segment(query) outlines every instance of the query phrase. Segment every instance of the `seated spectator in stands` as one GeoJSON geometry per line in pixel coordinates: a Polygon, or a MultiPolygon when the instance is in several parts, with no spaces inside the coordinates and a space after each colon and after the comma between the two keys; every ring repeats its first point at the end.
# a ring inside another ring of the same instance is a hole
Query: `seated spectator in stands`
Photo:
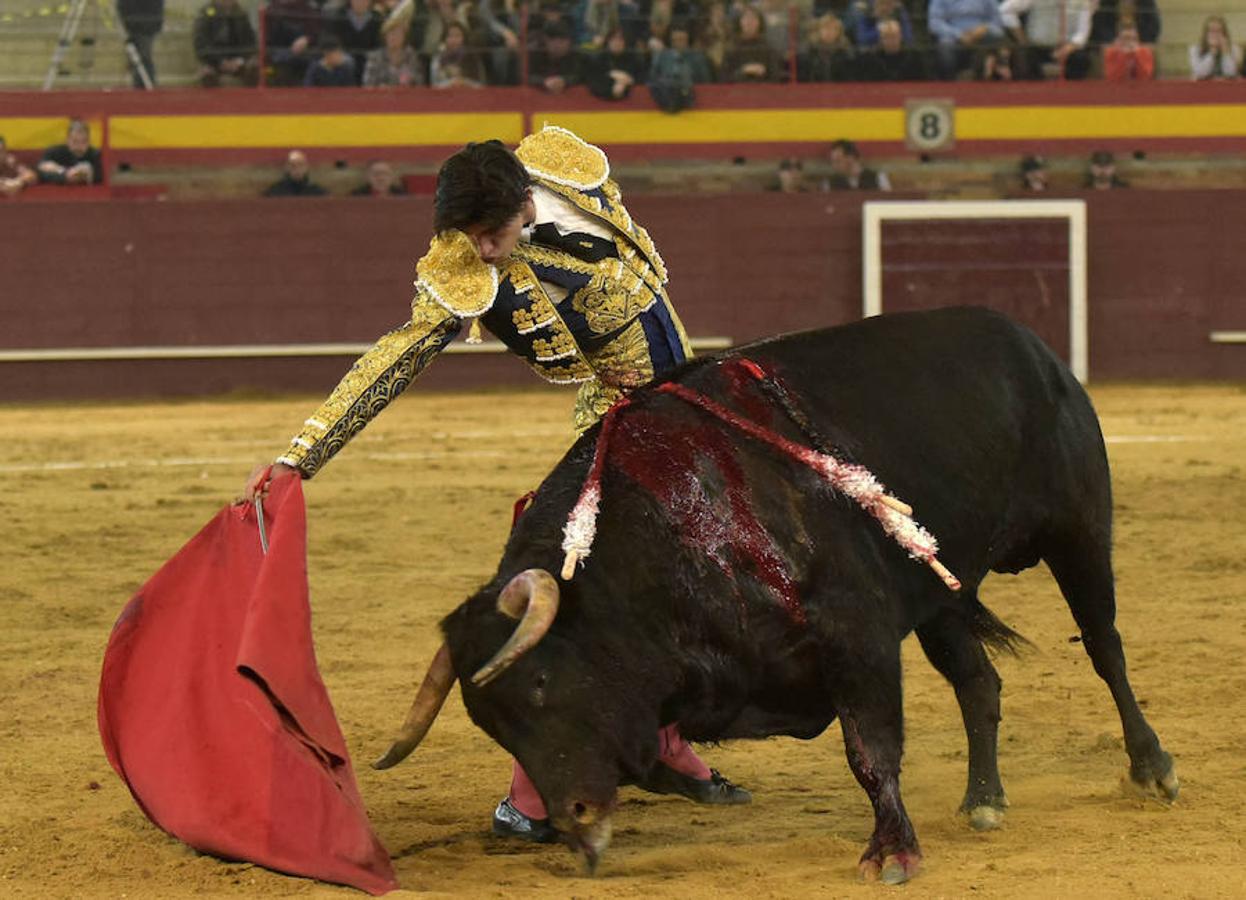
{"type": "Polygon", "coordinates": [[[981,71],[981,59],[987,50],[1002,43],[1004,39],[1004,30],[996,0],[931,0],[928,10],[928,26],[931,34],[937,41],[937,57],[940,76],[945,79],[953,79],[967,72],[981,71]]]}
{"type": "Polygon", "coordinates": [[[417,0],[417,10],[411,22],[411,35],[409,41],[423,60],[430,60],[436,56],[444,42],[446,28],[452,23],[467,24],[452,0],[417,0]]]}
{"type": "Polygon", "coordinates": [[[1104,79],[1110,81],[1151,80],[1155,77],[1155,58],[1152,48],[1141,44],[1138,29],[1126,20],[1118,27],[1116,39],[1103,50],[1103,63],[1104,79]]]}
{"type": "Polygon", "coordinates": [[[782,61],[776,54],[763,33],[761,16],[756,8],[747,5],[742,8],[736,21],[734,36],[725,54],[719,80],[730,82],[766,82],[778,80],[782,71],[782,61]]]}
{"type": "Polygon", "coordinates": [[[485,56],[486,80],[489,85],[517,85],[519,80],[519,36],[521,32],[519,3],[515,0],[478,0],[476,8],[485,56]]]}
{"type": "Polygon", "coordinates": [[[1013,53],[1010,47],[1001,45],[986,50],[980,59],[980,68],[975,79],[982,81],[1013,81],[1015,76],[1013,62],[1013,53]]]}
{"type": "Polygon", "coordinates": [[[236,79],[244,85],[253,86],[258,82],[257,38],[247,14],[237,0],[210,0],[198,11],[193,28],[193,48],[200,66],[198,79],[203,87],[218,87],[226,76],[236,79]]]}
{"type": "Polygon", "coordinates": [[[382,19],[378,11],[372,8],[371,0],[348,0],[328,21],[328,28],[337,36],[342,48],[352,59],[358,84],[365,67],[367,55],[382,45],[381,33],[382,19]]]}
{"type": "Polygon", "coordinates": [[[858,54],[858,77],[865,81],[919,81],[927,78],[925,58],[922,53],[905,43],[901,25],[894,18],[878,22],[879,43],[873,50],[858,54]]]}
{"type": "Polygon", "coordinates": [[[704,54],[717,80],[724,80],[722,76],[727,50],[731,42],[733,30],[728,17],[726,0],[711,0],[704,18],[695,29],[696,45],[704,54]]]}
{"type": "Polygon", "coordinates": [[[1154,45],[1160,36],[1162,23],[1156,0],[1095,0],[1089,43],[1094,46],[1104,47],[1116,41],[1120,27],[1127,23],[1137,30],[1139,44],[1154,45]]]}
{"type": "Polygon", "coordinates": [[[665,41],[671,27],[676,20],[686,19],[692,14],[692,10],[686,0],[652,0],[648,17],[648,29],[646,41],[647,49],[653,54],[665,48],[665,41]]]}
{"type": "MultiPolygon", "coordinates": [[[[575,44],[583,50],[596,50],[604,47],[607,38],[613,29],[622,27],[622,10],[619,0],[581,0],[577,4],[573,15],[575,44]]],[[[628,3],[628,15],[633,19],[640,13],[636,3],[628,3]]]]}
{"type": "Polygon", "coordinates": [[[295,86],[303,84],[319,40],[322,24],[322,14],[312,0],[270,0],[264,8],[266,62],[271,72],[268,83],[277,86],[295,86]]]}
{"type": "Polygon", "coordinates": [[[368,54],[363,75],[364,87],[407,86],[416,86],[424,84],[424,68],[415,50],[406,41],[407,29],[405,20],[387,23],[383,36],[384,46],[368,54]]]}
{"type": "Polygon", "coordinates": [[[866,190],[891,191],[891,186],[888,176],[884,173],[865,166],[861,158],[859,148],[851,141],[842,139],[834,142],[831,146],[829,154],[832,174],[823,184],[823,190],[866,190]]]}
{"type": "Polygon", "coordinates": [[[162,31],[165,5],[163,0],[117,0],[117,12],[126,35],[126,44],[134,48],[134,59],[127,50],[127,64],[131,73],[133,86],[138,90],[156,86],[156,72],[152,55],[155,37],[162,31]]]}
{"type": "Polygon", "coordinates": [[[90,133],[88,125],[80,119],[74,119],[69,122],[65,143],[47,148],[37,166],[39,182],[68,185],[82,185],[101,184],[105,178],[99,150],[90,145],[90,133]]]}
{"type": "Polygon", "coordinates": [[[406,191],[402,184],[397,178],[392,168],[387,162],[380,160],[374,160],[369,163],[367,169],[367,182],[351,191],[352,196],[388,197],[405,195],[406,191]]]}
{"type": "Polygon", "coordinates": [[[1031,193],[1047,192],[1048,186],[1047,167],[1045,161],[1041,156],[1033,155],[1026,155],[1020,162],[1021,187],[1024,192],[1031,193]]]}
{"type": "Polygon", "coordinates": [[[563,22],[554,22],[544,27],[541,47],[530,55],[529,84],[553,94],[558,94],[583,82],[583,61],[579,53],[572,46],[570,29],[563,22]]]}
{"type": "MultiPolygon", "coordinates": [[[[762,18],[762,29],[777,58],[786,64],[790,54],[792,37],[791,13],[789,9],[789,0],[760,0],[755,6],[762,18]]],[[[798,40],[802,29],[798,26],[798,40]]]]}
{"type": "Polygon", "coordinates": [[[845,15],[844,23],[846,32],[858,50],[874,48],[880,44],[879,23],[889,20],[893,20],[899,23],[904,44],[912,46],[914,35],[910,17],[906,7],[898,0],[873,0],[869,2],[858,0],[845,15]]]}
{"type": "Polygon", "coordinates": [[[780,161],[776,174],[776,179],[768,188],[768,190],[783,193],[802,193],[809,192],[810,188],[806,181],[802,161],[797,158],[787,158],[780,161]]]}
{"type": "Polygon", "coordinates": [[[585,67],[585,83],[593,95],[604,100],[622,100],[629,96],[633,87],[644,81],[643,63],[638,52],[627,48],[624,34],[621,28],[616,27],[610,31],[604,47],[590,58],[585,67]]]}
{"type": "Polygon", "coordinates": [[[694,84],[713,82],[712,71],[708,60],[703,52],[691,46],[689,27],[686,22],[678,21],[673,24],[666,37],[666,47],[653,55],[648,78],[649,90],[656,104],[664,111],[674,113],[691,107],[695,104],[694,84]]]}
{"type": "Polygon", "coordinates": [[[816,21],[814,31],[807,49],[799,55],[797,64],[798,80],[802,82],[831,82],[854,80],[856,68],[854,51],[844,32],[840,19],[832,13],[826,13],[816,21]]]}
{"type": "Polygon", "coordinates": [[[1003,0],[1000,6],[1001,19],[1019,47],[1016,60],[1019,79],[1041,79],[1046,74],[1053,78],[1060,77],[1071,80],[1085,79],[1090,69],[1090,57],[1086,48],[1090,35],[1094,0],[1003,0]]]}
{"type": "Polygon", "coordinates": [[[1097,190],[1105,190],[1129,187],[1128,184],[1117,175],[1114,157],[1110,151],[1104,150],[1098,150],[1091,155],[1084,186],[1088,189],[1097,190]]]}
{"type": "Polygon", "coordinates": [[[264,197],[320,196],[327,194],[326,190],[310,180],[309,165],[306,155],[301,150],[291,150],[287,156],[283,177],[268,187],[264,192],[264,197]]]}
{"type": "Polygon", "coordinates": [[[440,89],[459,87],[480,88],[485,82],[483,63],[479,53],[467,46],[467,30],[461,23],[451,22],[446,27],[443,45],[430,64],[430,86],[440,89]]]}
{"type": "Polygon", "coordinates": [[[337,36],[331,32],[326,32],[321,35],[319,44],[320,56],[308,69],[305,76],[304,85],[310,87],[357,87],[358,81],[353,57],[347,54],[337,36]]]}
{"type": "Polygon", "coordinates": [[[27,166],[20,162],[17,157],[8,152],[5,138],[0,135],[0,196],[9,197],[15,196],[38,179],[35,172],[27,166]]]}
{"type": "Polygon", "coordinates": [[[1208,16],[1204,23],[1199,44],[1190,46],[1189,55],[1191,75],[1194,80],[1233,79],[1238,77],[1238,71],[1242,63],[1240,50],[1232,44],[1226,20],[1221,15],[1208,16]]]}

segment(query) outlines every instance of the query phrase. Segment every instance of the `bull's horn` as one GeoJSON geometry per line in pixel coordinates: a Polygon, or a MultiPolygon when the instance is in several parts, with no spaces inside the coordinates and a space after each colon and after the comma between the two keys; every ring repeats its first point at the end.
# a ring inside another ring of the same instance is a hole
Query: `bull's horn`
{"type": "Polygon", "coordinates": [[[559,588],[553,576],[543,569],[529,569],[513,577],[498,596],[497,609],[510,618],[520,620],[510,638],[488,663],[472,676],[472,683],[480,687],[488,683],[541,640],[555,619],[559,603],[559,588]]]}
{"type": "Polygon", "coordinates": [[[417,747],[427,733],[438,714],[456,679],[448,647],[443,642],[433,659],[422,682],[398,737],[384,756],[372,764],[375,769],[386,769],[402,761],[417,747]]]}

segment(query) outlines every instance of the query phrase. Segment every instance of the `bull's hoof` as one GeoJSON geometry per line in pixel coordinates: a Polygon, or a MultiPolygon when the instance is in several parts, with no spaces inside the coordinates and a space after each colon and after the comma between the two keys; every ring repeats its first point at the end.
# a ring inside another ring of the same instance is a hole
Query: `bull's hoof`
{"type": "Polygon", "coordinates": [[[898,885],[906,882],[916,875],[921,863],[921,857],[919,853],[903,852],[888,855],[880,861],[875,858],[866,858],[859,863],[859,879],[868,883],[877,882],[888,885],[898,885]]]}
{"type": "Polygon", "coordinates": [[[1170,761],[1166,772],[1158,777],[1144,776],[1140,778],[1136,773],[1131,772],[1127,782],[1133,793],[1148,797],[1155,798],[1165,803],[1171,803],[1177,800],[1180,789],[1180,782],[1175,772],[1175,767],[1170,761]]]}
{"type": "Polygon", "coordinates": [[[968,811],[969,824],[975,831],[989,831],[997,829],[1003,824],[1004,818],[1003,810],[991,805],[979,805],[968,811]]]}

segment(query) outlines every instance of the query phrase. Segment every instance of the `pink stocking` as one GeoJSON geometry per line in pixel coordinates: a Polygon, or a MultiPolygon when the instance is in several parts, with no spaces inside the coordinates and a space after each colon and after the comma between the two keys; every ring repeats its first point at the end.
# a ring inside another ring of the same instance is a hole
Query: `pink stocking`
{"type": "Polygon", "coordinates": [[[688,742],[683,739],[679,732],[677,723],[662,728],[659,732],[660,751],[659,761],[678,772],[699,780],[708,780],[711,776],[711,770],[696,754],[688,742]]]}
{"type": "Polygon", "coordinates": [[[510,804],[521,813],[531,819],[540,820],[548,817],[548,813],[539,793],[523,769],[517,761],[513,761],[513,776],[509,794],[510,804]]]}

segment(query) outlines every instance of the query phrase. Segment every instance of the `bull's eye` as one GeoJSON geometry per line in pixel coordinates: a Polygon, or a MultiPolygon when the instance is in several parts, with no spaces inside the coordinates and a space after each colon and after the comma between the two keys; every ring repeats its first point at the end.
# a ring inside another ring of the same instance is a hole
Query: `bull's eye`
{"type": "Polygon", "coordinates": [[[545,672],[540,672],[535,679],[533,687],[530,693],[530,699],[533,705],[537,707],[543,706],[545,699],[545,688],[547,681],[547,676],[545,672]]]}

